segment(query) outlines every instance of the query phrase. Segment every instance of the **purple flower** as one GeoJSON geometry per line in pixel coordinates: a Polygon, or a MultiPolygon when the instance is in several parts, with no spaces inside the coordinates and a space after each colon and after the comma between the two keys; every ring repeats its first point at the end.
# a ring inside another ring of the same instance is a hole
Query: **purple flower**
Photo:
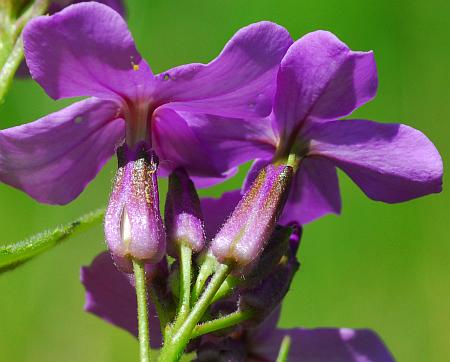
{"type": "MultiPolygon", "coordinates": [[[[340,362],[392,362],[393,358],[377,335],[372,331],[364,329],[330,328],[308,329],[301,328],[289,329],[282,329],[276,328],[279,317],[279,308],[256,328],[239,329],[225,337],[219,337],[207,336],[197,350],[198,361],[230,361],[230,357],[234,357],[233,361],[249,361],[258,362],[275,361],[282,340],[285,335],[289,335],[292,340],[288,361],[319,362],[335,361],[340,362]]],[[[136,304],[134,290],[129,278],[115,268],[112,260],[106,252],[98,256],[89,267],[82,267],[81,272],[81,279],[86,289],[86,299],[85,310],[137,336],[136,304]]],[[[154,307],[151,303],[149,309],[151,340],[153,349],[160,347],[162,342],[159,323],[154,307]]],[[[160,266],[153,266],[156,270],[160,266]]]]}
{"type": "Polygon", "coordinates": [[[306,35],[294,43],[283,58],[277,77],[273,108],[271,116],[257,120],[232,120],[222,117],[206,119],[205,117],[189,118],[188,124],[201,141],[223,152],[223,162],[227,162],[230,167],[262,154],[253,166],[247,185],[252,181],[263,166],[271,162],[285,163],[291,153],[297,158],[298,171],[294,180],[281,222],[286,223],[295,220],[303,225],[327,213],[340,213],[341,205],[336,166],[347,173],[366,195],[375,200],[391,203],[401,202],[428,194],[440,192],[442,187],[442,160],[437,150],[427,137],[419,131],[402,124],[382,124],[364,120],[339,120],[373,98],[377,88],[377,77],[375,61],[372,52],[354,52],[331,33],[323,31],[317,31],[306,35]]]}
{"type": "Polygon", "coordinates": [[[393,358],[378,336],[372,330],[362,329],[333,328],[303,329],[305,328],[284,329],[276,328],[280,313],[279,307],[264,322],[254,329],[244,329],[227,337],[207,337],[197,350],[197,362],[245,362],[264,362],[275,361],[283,338],[287,335],[291,337],[291,345],[287,361],[315,362],[394,362],[393,358]]]}
{"type": "MultiPolygon", "coordinates": [[[[131,147],[143,140],[149,142],[161,161],[160,169],[166,174],[177,167],[184,167],[194,179],[202,178],[203,185],[219,181],[233,173],[220,150],[216,151],[197,137],[188,126],[187,119],[199,117],[203,119],[227,118],[238,120],[257,119],[270,114],[277,69],[292,40],[284,28],[269,22],[256,23],[238,31],[215,60],[207,64],[191,64],[178,67],[155,76],[148,65],[141,57],[122,17],[109,7],[92,2],[73,5],[53,15],[35,18],[26,27],[24,33],[25,56],[33,77],[53,99],[84,96],[88,98],[32,123],[0,131],[0,180],[24,191],[40,202],[55,204],[64,204],[74,199],[95,176],[104,164],[114,153],[116,146],[124,141],[131,147]]],[[[263,156],[252,148],[252,157],[263,156]]]]}

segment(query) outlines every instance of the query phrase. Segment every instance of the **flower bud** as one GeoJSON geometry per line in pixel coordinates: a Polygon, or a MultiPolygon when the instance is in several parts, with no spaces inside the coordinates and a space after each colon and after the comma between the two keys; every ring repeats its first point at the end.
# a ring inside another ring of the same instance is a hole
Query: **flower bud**
{"type": "Polygon", "coordinates": [[[271,238],[267,247],[251,272],[245,278],[245,282],[240,288],[237,293],[239,299],[238,304],[240,309],[251,309],[256,315],[247,323],[251,325],[260,322],[274,310],[281,302],[290,287],[292,280],[300,265],[297,260],[296,255],[300,242],[302,232],[302,228],[297,224],[292,224],[288,227],[280,227],[276,229],[271,238]],[[281,244],[281,248],[275,248],[276,244],[281,244]],[[283,249],[281,254],[275,249],[283,249]]]}
{"type": "Polygon", "coordinates": [[[249,323],[260,322],[267,316],[279,305],[289,289],[293,278],[300,265],[293,253],[292,248],[289,248],[287,254],[281,258],[279,264],[274,267],[265,279],[261,280],[255,285],[244,289],[240,291],[239,304],[239,308],[243,310],[250,309],[255,312],[255,315],[249,323]]]}
{"type": "Polygon", "coordinates": [[[169,253],[173,256],[177,255],[178,246],[182,244],[186,245],[195,252],[201,251],[205,244],[205,237],[203,223],[203,218],[201,210],[200,201],[194,185],[187,174],[184,169],[178,168],[169,175],[169,184],[165,207],[165,223],[167,231],[169,253]]]}
{"type": "Polygon", "coordinates": [[[157,172],[158,162],[155,154],[146,143],[142,142],[130,149],[126,144],[120,147],[117,152],[119,165],[105,218],[105,233],[106,241],[118,267],[123,271],[131,272],[130,257],[151,263],[156,263],[163,257],[165,250],[165,232],[160,213],[157,179],[157,172]]]}
{"type": "Polygon", "coordinates": [[[269,165],[262,169],[258,176],[213,240],[211,246],[213,253],[220,262],[234,264],[243,267],[256,260],[261,253],[274,229],[285,202],[293,174],[293,170],[290,166],[280,165],[269,165]]]}
{"type": "Polygon", "coordinates": [[[283,256],[287,254],[289,246],[289,242],[292,232],[292,228],[279,225],[278,224],[270,237],[260,257],[249,265],[243,270],[243,274],[245,274],[244,283],[246,285],[253,285],[257,283],[268,276],[279,262],[283,256]]]}

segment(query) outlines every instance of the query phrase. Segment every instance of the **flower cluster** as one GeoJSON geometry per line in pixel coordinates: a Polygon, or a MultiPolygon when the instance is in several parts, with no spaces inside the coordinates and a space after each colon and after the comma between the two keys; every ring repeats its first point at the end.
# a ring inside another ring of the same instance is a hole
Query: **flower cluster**
{"type": "MultiPolygon", "coordinates": [[[[354,51],[328,31],[315,31],[294,42],[285,28],[270,22],[255,23],[239,30],[210,64],[186,64],[155,75],[138,52],[123,17],[109,6],[92,2],[73,5],[50,16],[34,18],[24,29],[24,45],[27,64],[32,76],[52,98],[88,97],[31,123],[0,131],[0,181],[22,190],[42,203],[65,204],[76,198],[113,154],[117,153],[118,168],[105,218],[105,238],[110,252],[99,255],[89,267],[82,268],[82,280],[86,289],[86,310],[136,335],[146,332],[135,318],[138,305],[133,295],[139,280],[131,274],[136,265],[145,265],[145,286],[149,292],[150,340],[153,348],[161,348],[161,361],[177,360],[185,349],[197,352],[197,361],[274,361],[283,338],[291,336],[290,361],[393,361],[392,357],[373,331],[346,329],[276,329],[280,306],[300,265],[297,256],[302,226],[328,213],[340,213],[341,203],[336,168],[343,170],[371,199],[395,204],[442,190],[442,162],[438,151],[424,134],[406,125],[343,118],[374,97],[378,86],[374,53],[354,51]],[[241,189],[226,193],[219,199],[200,199],[195,188],[214,185],[234,175],[240,163],[255,161],[241,189]],[[163,218],[160,211],[158,176],[170,177],[163,218]]],[[[114,9],[124,12],[118,2],[110,1],[114,9]]]]}

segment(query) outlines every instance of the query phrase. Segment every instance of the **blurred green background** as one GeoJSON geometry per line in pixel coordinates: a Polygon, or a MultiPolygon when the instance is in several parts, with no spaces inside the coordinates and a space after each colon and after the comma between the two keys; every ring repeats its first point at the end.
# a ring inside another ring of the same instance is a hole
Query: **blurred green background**
{"type": "MultiPolygon", "coordinates": [[[[281,327],[303,326],[310,327],[327,326],[368,327],[377,331],[399,361],[444,361],[450,356],[450,255],[449,232],[450,198],[448,192],[397,205],[387,205],[370,201],[341,173],[343,216],[328,216],[306,227],[300,253],[302,266],[284,303],[281,327]]],[[[264,19],[275,21],[286,27],[295,39],[310,31],[324,29],[332,31],[355,50],[375,50],[380,84],[377,98],[357,112],[355,116],[385,122],[403,122],[421,130],[433,140],[444,158],[444,165],[449,166],[447,156],[450,150],[449,47],[450,26],[449,21],[450,7],[448,1],[386,1],[329,0],[319,1],[198,1],[182,2],[127,0],[130,26],[140,50],[156,72],[187,62],[207,62],[217,55],[231,35],[242,26],[264,19]]],[[[139,347],[132,336],[82,311],[84,294],[79,279],[79,266],[88,264],[104,247],[102,229],[98,227],[70,240],[22,267],[0,276],[0,361],[134,361],[139,347]]],[[[75,202],[62,208],[40,205],[19,191],[0,184],[0,243],[15,241],[54,225],[66,222],[81,214],[106,204],[116,162],[111,162],[75,202]]],[[[15,81],[5,104],[0,107],[0,127],[5,128],[31,121],[71,102],[54,102],[31,80],[15,81]]],[[[202,195],[219,195],[221,191],[240,187],[245,171],[244,166],[238,176],[219,187],[201,191],[202,195]]],[[[161,192],[165,192],[164,180],[161,192]]]]}

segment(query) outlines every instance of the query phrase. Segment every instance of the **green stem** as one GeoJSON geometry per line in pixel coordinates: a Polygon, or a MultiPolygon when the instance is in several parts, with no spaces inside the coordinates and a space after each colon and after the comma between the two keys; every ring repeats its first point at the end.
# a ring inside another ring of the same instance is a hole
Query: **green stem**
{"type": "Polygon", "coordinates": [[[139,334],[140,356],[140,362],[150,362],[150,345],[149,334],[148,313],[147,290],[146,284],[145,265],[143,262],[132,259],[135,280],[135,284],[137,301],[138,330],[139,334]]]}
{"type": "Polygon", "coordinates": [[[101,222],[103,218],[105,211],[104,209],[100,209],[82,216],[71,223],[56,228],[52,230],[48,230],[40,233],[28,239],[13,243],[7,244],[0,246],[0,272],[11,269],[20,264],[21,264],[51,248],[57,245],[68,238],[101,222]]]}
{"type": "Polygon", "coordinates": [[[193,308],[187,318],[178,330],[175,330],[171,338],[170,343],[166,343],[162,349],[159,357],[159,361],[166,362],[178,361],[182,354],[191,337],[192,332],[198,322],[203,316],[209,306],[212,299],[230,272],[230,267],[227,265],[220,265],[198,301],[193,308]]]}
{"type": "Polygon", "coordinates": [[[15,73],[19,66],[23,58],[23,42],[21,36],[15,43],[13,48],[11,52],[7,58],[0,72],[0,104],[3,103],[5,95],[9,89],[11,83],[15,73]]]}
{"type": "Polygon", "coordinates": [[[192,256],[192,250],[187,246],[181,243],[180,248],[180,301],[178,314],[177,318],[177,322],[175,323],[174,330],[176,330],[177,326],[182,324],[186,318],[190,310],[190,302],[191,280],[192,256]]]}
{"type": "Polygon", "coordinates": [[[149,295],[152,302],[155,306],[156,311],[160,322],[160,326],[162,335],[164,335],[165,327],[169,321],[169,314],[167,310],[169,306],[165,306],[161,301],[157,291],[154,286],[149,286],[149,295]]]}
{"type": "Polygon", "coordinates": [[[40,15],[44,14],[48,6],[48,0],[35,0],[31,6],[18,20],[15,25],[12,42],[14,45],[0,72],[0,103],[2,103],[13,79],[15,73],[23,58],[23,49],[22,30],[26,23],[34,17],[40,15]]]}
{"type": "Polygon", "coordinates": [[[211,304],[230,295],[233,291],[235,287],[239,284],[240,280],[240,279],[235,277],[231,275],[229,275],[224,282],[215,295],[212,301],[211,300],[211,304]]]}
{"type": "Polygon", "coordinates": [[[179,250],[180,271],[179,286],[179,300],[178,311],[175,322],[167,327],[165,335],[166,339],[170,337],[172,331],[176,331],[182,324],[186,318],[190,310],[191,300],[191,283],[192,261],[192,250],[187,246],[181,243],[179,250]]]}
{"type": "Polygon", "coordinates": [[[213,255],[206,255],[204,260],[200,267],[199,273],[198,273],[196,281],[192,291],[191,300],[192,306],[198,299],[202,291],[207,280],[213,273],[216,266],[217,262],[213,255]]]}
{"type": "Polygon", "coordinates": [[[280,348],[276,362],[286,362],[288,357],[289,352],[291,343],[291,339],[289,335],[285,335],[283,339],[280,348]]]}
{"type": "Polygon", "coordinates": [[[251,318],[254,314],[254,312],[250,310],[243,311],[237,311],[228,315],[197,325],[194,329],[191,338],[196,338],[202,335],[224,329],[238,324],[251,318]]]}
{"type": "Polygon", "coordinates": [[[296,171],[298,168],[301,161],[301,157],[294,153],[290,153],[292,154],[289,154],[286,164],[289,166],[290,166],[296,171]]]}

